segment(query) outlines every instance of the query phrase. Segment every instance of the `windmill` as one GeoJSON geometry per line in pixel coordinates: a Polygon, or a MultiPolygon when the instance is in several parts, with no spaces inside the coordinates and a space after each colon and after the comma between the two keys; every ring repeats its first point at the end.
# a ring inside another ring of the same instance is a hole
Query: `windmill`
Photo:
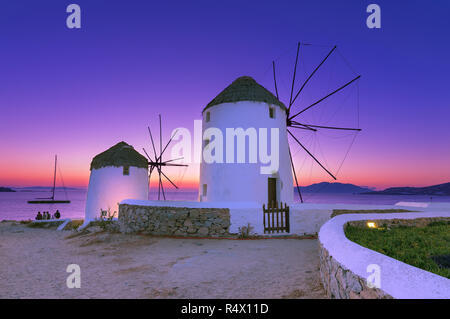
{"type": "Polygon", "coordinates": [[[177,132],[176,130],[167,143],[163,149],[162,146],[163,145],[162,138],[162,132],[161,115],[159,115],[159,136],[160,140],[159,151],[159,155],[157,152],[151,130],[149,125],[148,130],[152,145],[154,158],[153,159],[143,147],[143,150],[148,159],[149,171],[148,179],[150,188],[150,181],[152,173],[156,168],[158,176],[158,200],[160,200],[160,195],[162,194],[164,200],[166,199],[162,180],[163,180],[163,176],[174,188],[178,189],[177,185],[162,171],[164,167],[186,167],[189,165],[173,163],[172,162],[183,159],[183,157],[167,160],[163,160],[163,155],[165,151],[175,136],[177,132]]]}
{"type": "MultiPolygon", "coordinates": [[[[295,95],[294,96],[294,91],[296,80],[297,68],[301,46],[309,46],[310,44],[297,42],[297,46],[296,57],[293,71],[292,84],[290,90],[289,103],[284,103],[287,105],[286,120],[287,132],[298,145],[331,177],[335,180],[337,179],[335,175],[330,172],[317,158],[312,152],[307,149],[303,143],[297,138],[293,132],[297,130],[305,130],[315,132],[319,130],[339,130],[359,132],[361,128],[344,127],[317,125],[309,123],[305,123],[301,118],[302,114],[310,109],[319,105],[330,97],[343,90],[360,79],[360,75],[358,75],[352,79],[340,84],[337,88],[334,88],[324,96],[310,104],[298,110],[294,111],[295,103],[304,89],[317,72],[325,63],[330,56],[335,52],[337,47],[334,46],[311,73],[305,79],[295,95]]],[[[303,199],[301,194],[290,146],[289,147],[289,154],[297,190],[300,201],[303,203],[303,199]]],[[[272,61],[273,80],[275,89],[276,97],[280,99],[278,92],[275,61],[272,61]]]]}

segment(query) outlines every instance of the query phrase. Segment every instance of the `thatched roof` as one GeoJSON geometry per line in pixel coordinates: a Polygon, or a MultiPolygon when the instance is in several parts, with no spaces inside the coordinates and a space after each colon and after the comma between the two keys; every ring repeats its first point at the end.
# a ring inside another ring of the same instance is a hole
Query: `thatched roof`
{"type": "Polygon", "coordinates": [[[281,102],[269,91],[265,88],[259,84],[252,78],[248,76],[243,76],[238,78],[234,81],[210,102],[206,106],[203,111],[211,107],[222,103],[226,103],[242,101],[251,101],[264,102],[273,105],[277,105],[284,109],[286,109],[285,105],[281,102]]]}
{"type": "Polygon", "coordinates": [[[117,167],[130,166],[142,168],[148,168],[148,160],[144,156],[139,153],[130,145],[122,141],[118,143],[104,152],[97,155],[92,160],[90,169],[98,169],[104,167],[112,166],[117,167]]]}

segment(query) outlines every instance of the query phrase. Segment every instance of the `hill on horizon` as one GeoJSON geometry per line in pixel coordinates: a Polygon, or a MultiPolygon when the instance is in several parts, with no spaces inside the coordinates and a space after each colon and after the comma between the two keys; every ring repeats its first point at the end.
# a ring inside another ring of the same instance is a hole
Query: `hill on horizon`
{"type": "MultiPolygon", "coordinates": [[[[354,194],[358,194],[372,191],[371,188],[364,186],[358,186],[353,184],[345,183],[338,183],[320,182],[322,183],[317,183],[306,186],[301,186],[299,190],[303,193],[331,193],[354,194]]],[[[294,187],[295,192],[297,187],[294,187]]]]}
{"type": "Polygon", "coordinates": [[[380,191],[375,191],[367,192],[364,194],[369,194],[378,195],[376,194],[385,195],[421,195],[444,196],[450,196],[450,182],[446,183],[435,185],[424,187],[393,187],[380,191]]]}

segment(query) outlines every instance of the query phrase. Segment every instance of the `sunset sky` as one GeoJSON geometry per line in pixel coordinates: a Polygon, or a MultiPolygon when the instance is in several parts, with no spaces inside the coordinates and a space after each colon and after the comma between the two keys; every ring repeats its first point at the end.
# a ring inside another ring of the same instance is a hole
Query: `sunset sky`
{"type": "MultiPolygon", "coordinates": [[[[91,157],[124,140],[142,153],[142,147],[151,148],[147,132],[148,124],[157,132],[158,113],[163,116],[163,136],[166,141],[175,127],[193,128],[194,120],[200,120],[202,108],[238,76],[249,75],[273,92],[271,66],[273,59],[290,66],[294,63],[296,43],[301,41],[319,45],[316,57],[319,62],[335,43],[353,71],[362,76],[359,82],[359,125],[362,129],[338,174],[338,181],[382,188],[393,186],[426,186],[450,181],[450,41],[450,1],[375,1],[381,8],[381,29],[369,29],[366,25],[366,6],[374,1],[157,1],[15,0],[2,3],[0,13],[0,150],[0,186],[21,186],[48,185],[52,184],[53,156],[58,153],[66,186],[87,187],[91,157]],[[66,5],[78,3],[82,11],[82,28],[78,30],[66,28],[66,5]]],[[[319,136],[320,147],[316,147],[313,138],[303,137],[305,142],[335,172],[344,157],[351,138],[338,139],[343,147],[338,149],[333,136],[319,136]]],[[[295,160],[302,185],[332,180],[295,146],[295,160]]],[[[186,171],[175,170],[169,173],[182,187],[197,187],[198,165],[191,165],[186,171]]],[[[311,95],[328,92],[328,85],[318,79],[311,87],[311,95]]],[[[344,114],[350,121],[355,115],[355,89],[344,114]]],[[[337,84],[351,80],[351,74],[338,73],[337,84]]],[[[302,60],[307,70],[315,67],[317,60],[302,60]]],[[[280,71],[280,80],[289,83],[291,74],[280,71]]],[[[341,54],[336,56],[332,63],[339,64],[341,54]]]]}

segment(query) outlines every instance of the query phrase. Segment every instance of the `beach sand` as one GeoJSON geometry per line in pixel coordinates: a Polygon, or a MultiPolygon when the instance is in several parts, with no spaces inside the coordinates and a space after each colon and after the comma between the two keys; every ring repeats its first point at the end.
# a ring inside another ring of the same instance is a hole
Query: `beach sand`
{"type": "Polygon", "coordinates": [[[318,242],[314,239],[272,239],[254,240],[180,239],[95,232],[70,238],[71,231],[59,232],[53,229],[30,228],[17,222],[0,222],[0,298],[325,298],[325,293],[319,282],[318,263],[318,242]],[[65,270],[69,264],[78,264],[81,269],[81,288],[67,288],[66,280],[69,275],[65,270]]]}

